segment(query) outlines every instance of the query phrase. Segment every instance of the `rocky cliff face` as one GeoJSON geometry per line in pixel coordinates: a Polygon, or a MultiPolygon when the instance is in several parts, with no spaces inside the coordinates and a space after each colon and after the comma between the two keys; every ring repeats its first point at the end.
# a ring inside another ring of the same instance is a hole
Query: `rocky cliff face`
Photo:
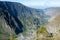
{"type": "MultiPolygon", "coordinates": [[[[19,34],[21,38],[21,33],[25,38],[24,39],[28,38],[26,39],[29,40],[28,37],[32,37],[32,35],[36,29],[37,30],[41,25],[44,25],[48,23],[47,17],[48,19],[49,16],[43,13],[45,12],[41,9],[37,10],[39,9],[30,8],[25,6],[20,3],[12,2],[4,2],[0,1],[0,18],[2,17],[2,19],[0,19],[0,22],[1,20],[0,24],[1,22],[6,24],[2,24],[4,25],[3,28],[4,28],[6,32],[10,33],[12,28],[12,33],[18,35],[19,37],[19,34]],[[3,21],[3,20],[4,20],[5,21],[3,21]]],[[[22,40],[23,36],[21,39],[22,40]]],[[[31,40],[31,38],[29,39],[31,40]]]]}

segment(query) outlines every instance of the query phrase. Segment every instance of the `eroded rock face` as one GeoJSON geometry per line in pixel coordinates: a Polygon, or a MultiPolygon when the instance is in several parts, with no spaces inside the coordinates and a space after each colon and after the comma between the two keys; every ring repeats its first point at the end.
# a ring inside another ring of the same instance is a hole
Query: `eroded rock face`
{"type": "MultiPolygon", "coordinates": [[[[46,26],[46,28],[49,33],[53,33],[54,38],[56,38],[56,40],[59,39],[60,36],[59,36],[59,33],[60,33],[60,21],[59,20],[60,20],[59,16],[60,17],[60,8],[50,8],[50,9],[47,9],[44,11],[41,8],[39,11],[38,9],[33,9],[33,8],[30,8],[23,5],[19,3],[15,3],[15,2],[0,2],[0,23],[2,23],[3,28],[5,28],[4,30],[5,30],[5,32],[7,32],[9,36],[9,33],[11,33],[11,29],[12,29],[12,33],[18,35],[18,37],[17,40],[36,40],[37,38],[36,30],[39,28],[43,25],[46,26]],[[46,19],[47,17],[50,17],[51,19],[46,19]],[[1,12],[3,12],[1,13],[1,12]],[[48,14],[46,15],[46,14],[48,14]],[[4,23],[6,23],[4,24],[4,23]],[[47,15],[48,15],[48,16],[47,15]],[[51,17],[50,16],[51,16],[51,17]],[[7,30],[6,30],[7,29],[7,30]],[[56,36],[56,37],[55,36],[56,36]],[[35,38],[36,38],[36,39],[35,38]]],[[[44,33],[44,35],[41,34],[39,37],[40,38],[40,36],[43,37],[44,36],[45,38],[47,38],[44,33]]],[[[4,31],[3,31],[4,32],[4,31]]],[[[41,40],[42,40],[42,39],[41,40]]]]}
{"type": "Polygon", "coordinates": [[[15,3],[15,2],[2,2],[2,1],[0,1],[0,12],[1,14],[0,14],[0,18],[3,17],[3,19],[0,19],[0,21],[2,21],[2,23],[5,23],[5,25],[3,27],[7,27],[5,29],[7,29],[6,32],[11,33],[11,29],[12,29],[12,32],[13,34],[18,35],[18,40],[33,40],[33,37],[36,36],[36,32],[35,32],[38,28],[41,27],[41,25],[44,25],[48,23],[48,19],[45,18],[49,17],[48,15],[44,14],[44,11],[41,8],[39,11],[38,9],[30,8],[23,5],[21,3],[15,3]],[[4,21],[3,20],[4,20],[4,21]],[[7,28],[8,28],[8,29],[7,28]],[[10,30],[10,31],[9,31],[10,30]]]}

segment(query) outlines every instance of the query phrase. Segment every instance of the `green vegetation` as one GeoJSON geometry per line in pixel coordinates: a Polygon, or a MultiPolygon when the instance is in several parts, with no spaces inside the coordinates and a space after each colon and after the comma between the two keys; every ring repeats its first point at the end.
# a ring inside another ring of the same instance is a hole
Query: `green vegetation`
{"type": "Polygon", "coordinates": [[[41,26],[41,27],[37,29],[36,33],[39,34],[48,34],[48,33],[47,29],[43,26],[41,26]]]}
{"type": "Polygon", "coordinates": [[[16,39],[17,37],[17,36],[13,34],[10,35],[10,40],[18,40],[16,39]]]}
{"type": "Polygon", "coordinates": [[[47,39],[48,34],[49,36],[49,34],[45,26],[40,26],[42,27],[38,28],[36,32],[37,38],[36,40],[43,40],[47,39]],[[44,37],[42,38],[38,37],[41,35],[45,36],[44,37]],[[45,37],[46,37],[47,38],[43,38],[45,37]]]}

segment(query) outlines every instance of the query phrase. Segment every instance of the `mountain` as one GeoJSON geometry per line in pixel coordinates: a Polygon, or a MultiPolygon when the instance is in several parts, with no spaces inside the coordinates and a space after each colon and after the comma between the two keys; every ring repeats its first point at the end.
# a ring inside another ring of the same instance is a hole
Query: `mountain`
{"type": "Polygon", "coordinates": [[[50,15],[50,17],[49,21],[53,20],[56,16],[60,15],[60,7],[52,7],[44,9],[44,13],[47,15],[50,15]]]}
{"type": "Polygon", "coordinates": [[[49,8],[46,8],[45,10],[46,14],[53,16],[58,15],[60,14],[60,7],[53,7],[49,8]]]}
{"type": "Polygon", "coordinates": [[[46,26],[48,32],[53,34],[53,36],[55,39],[53,40],[58,40],[59,39],[60,40],[60,7],[52,7],[45,9],[45,12],[44,13],[48,15],[50,15],[50,19],[48,20],[48,24],[46,26]]]}
{"type": "MultiPolygon", "coordinates": [[[[5,26],[1,26],[5,29],[4,33],[5,32],[11,33],[12,30],[12,33],[16,35],[21,34],[25,35],[25,38],[27,36],[28,37],[32,36],[32,33],[41,26],[44,25],[46,25],[48,23],[48,19],[46,18],[50,17],[44,13],[44,10],[40,9],[29,8],[29,7],[22,5],[24,4],[14,2],[0,1],[0,19],[1,17],[0,22],[1,23],[5,26]],[[3,24],[4,23],[6,24],[3,24]]],[[[0,23],[0,25],[1,25],[1,24],[0,23]]]]}

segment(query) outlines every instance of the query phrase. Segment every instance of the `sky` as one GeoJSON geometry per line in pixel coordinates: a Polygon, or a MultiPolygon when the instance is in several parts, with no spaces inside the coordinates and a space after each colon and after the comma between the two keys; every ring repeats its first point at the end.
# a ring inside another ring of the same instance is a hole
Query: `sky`
{"type": "Polygon", "coordinates": [[[29,7],[36,8],[41,8],[54,7],[60,7],[60,0],[0,0],[1,1],[7,1],[18,2],[23,4],[29,7]]]}

